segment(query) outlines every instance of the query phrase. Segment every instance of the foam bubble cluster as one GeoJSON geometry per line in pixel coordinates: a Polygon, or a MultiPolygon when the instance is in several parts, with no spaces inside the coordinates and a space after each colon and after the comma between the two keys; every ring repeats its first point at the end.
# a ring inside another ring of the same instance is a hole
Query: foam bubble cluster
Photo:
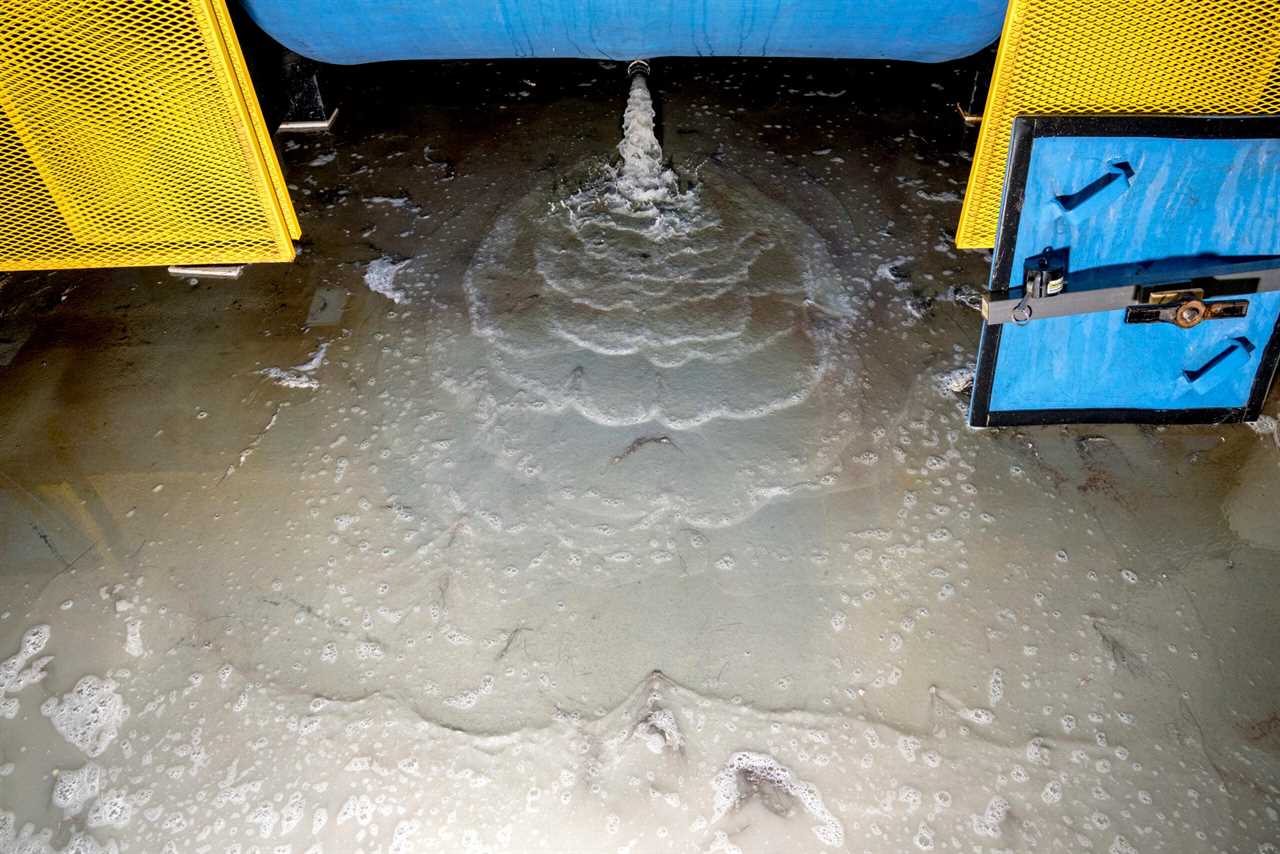
{"type": "Polygon", "coordinates": [[[53,660],[51,656],[36,658],[48,642],[51,628],[47,625],[37,625],[30,628],[23,634],[19,649],[14,655],[0,663],[0,719],[14,719],[19,709],[18,699],[5,695],[17,693],[26,687],[40,681],[47,675],[43,669],[53,660]]]}
{"type": "Polygon", "coordinates": [[[85,804],[97,797],[99,791],[102,773],[102,768],[95,763],[90,762],[78,769],[61,772],[56,779],[51,798],[53,806],[62,809],[66,815],[76,815],[82,810],[85,804]]]}
{"type": "Polygon", "coordinates": [[[71,691],[59,698],[51,697],[42,704],[41,711],[63,737],[90,757],[100,756],[117,736],[120,726],[130,713],[118,691],[115,681],[88,675],[81,679],[71,691]]]}
{"type": "Polygon", "coordinates": [[[821,843],[832,847],[842,846],[844,839],[844,827],[840,820],[827,809],[816,786],[797,779],[789,768],[782,765],[770,754],[742,751],[733,754],[712,782],[714,790],[712,823],[717,822],[745,799],[744,789],[749,785],[757,786],[766,785],[796,799],[811,816],[820,823],[812,829],[821,843]]]}

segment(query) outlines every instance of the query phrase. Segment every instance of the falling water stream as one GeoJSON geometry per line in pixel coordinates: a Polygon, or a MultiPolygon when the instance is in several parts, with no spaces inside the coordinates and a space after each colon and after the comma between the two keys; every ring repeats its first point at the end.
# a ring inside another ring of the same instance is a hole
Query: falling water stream
{"type": "Polygon", "coordinates": [[[656,136],[656,116],[645,74],[634,74],[631,79],[628,101],[622,118],[623,138],[618,147],[623,160],[615,185],[618,192],[634,206],[649,207],[669,201],[677,192],[677,176],[665,163],[661,146],[656,136]]]}

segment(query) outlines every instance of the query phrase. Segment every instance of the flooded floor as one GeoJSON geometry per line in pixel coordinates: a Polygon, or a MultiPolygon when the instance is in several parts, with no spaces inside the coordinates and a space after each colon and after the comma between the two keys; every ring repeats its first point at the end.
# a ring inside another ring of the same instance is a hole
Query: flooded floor
{"type": "Polygon", "coordinates": [[[340,119],[333,135],[284,138],[283,160],[306,237],[295,265],[251,267],[239,281],[181,281],[151,269],[11,276],[0,296],[0,852],[866,852],[1271,852],[1280,840],[1280,445],[1274,422],[1210,428],[1087,427],[969,431],[963,414],[980,321],[969,295],[986,280],[987,259],[951,248],[972,142],[951,105],[968,99],[980,60],[930,68],[873,63],[665,62],[654,70],[665,165],[646,144],[643,109],[619,153],[628,88],[622,66],[588,63],[409,64],[334,72],[340,119]]]}

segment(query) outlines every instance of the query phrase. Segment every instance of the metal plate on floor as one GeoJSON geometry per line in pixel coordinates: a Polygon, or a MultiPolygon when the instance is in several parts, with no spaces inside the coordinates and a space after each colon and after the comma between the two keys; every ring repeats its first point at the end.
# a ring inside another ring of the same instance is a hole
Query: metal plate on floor
{"type": "Polygon", "coordinates": [[[345,288],[327,285],[318,287],[313,295],[306,322],[307,327],[334,326],[340,323],[346,305],[348,294],[345,288]]]}
{"type": "Polygon", "coordinates": [[[973,426],[1086,422],[1192,423],[1250,420],[1257,416],[1275,372],[1279,347],[1280,291],[1275,290],[1280,262],[1280,119],[1252,117],[1129,117],[1021,117],[1016,119],[970,415],[973,426]]]}

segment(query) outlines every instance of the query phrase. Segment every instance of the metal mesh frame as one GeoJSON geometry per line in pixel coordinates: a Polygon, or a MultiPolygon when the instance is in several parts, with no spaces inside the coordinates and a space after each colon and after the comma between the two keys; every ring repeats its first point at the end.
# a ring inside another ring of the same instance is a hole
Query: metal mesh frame
{"type": "Polygon", "coordinates": [[[996,234],[1013,120],[1017,115],[1194,114],[1280,114],[1280,0],[1010,0],[956,238],[959,248],[992,248],[996,234]]]}
{"type": "Polygon", "coordinates": [[[179,264],[215,264],[292,260],[299,226],[223,0],[10,0],[0,3],[0,270],[179,264]]]}

